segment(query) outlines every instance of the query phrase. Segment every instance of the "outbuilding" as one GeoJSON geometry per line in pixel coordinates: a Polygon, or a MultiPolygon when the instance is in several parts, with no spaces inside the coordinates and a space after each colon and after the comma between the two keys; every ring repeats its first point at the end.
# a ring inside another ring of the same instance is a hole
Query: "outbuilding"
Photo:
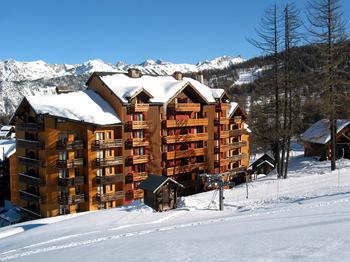
{"type": "MultiPolygon", "coordinates": [[[[331,140],[329,120],[323,119],[314,124],[301,135],[301,138],[304,144],[304,156],[309,157],[315,156],[320,158],[320,160],[325,160],[330,159],[331,155],[331,140]]],[[[338,119],[336,122],[336,148],[337,146],[336,158],[345,158],[350,159],[350,120],[346,119],[338,119]]]]}
{"type": "Polygon", "coordinates": [[[157,211],[167,211],[165,210],[173,209],[177,207],[177,192],[179,188],[184,188],[184,186],[172,179],[168,177],[164,176],[153,175],[149,175],[148,178],[140,183],[139,188],[144,190],[144,203],[157,211]]]}
{"type": "Polygon", "coordinates": [[[267,175],[269,173],[274,169],[275,169],[276,163],[275,159],[271,152],[269,152],[264,154],[253,162],[250,166],[251,168],[251,173],[254,175],[263,174],[267,175]]]}

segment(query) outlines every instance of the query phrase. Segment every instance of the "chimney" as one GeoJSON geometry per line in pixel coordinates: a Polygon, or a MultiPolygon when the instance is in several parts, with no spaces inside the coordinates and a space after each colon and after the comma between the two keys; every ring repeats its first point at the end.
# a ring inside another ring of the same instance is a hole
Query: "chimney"
{"type": "Polygon", "coordinates": [[[130,68],[129,70],[128,68],[128,76],[132,78],[140,78],[141,76],[141,71],[138,69],[134,68],[130,68]]]}
{"type": "Polygon", "coordinates": [[[182,80],[183,78],[183,76],[181,72],[180,71],[176,71],[175,73],[174,71],[173,77],[177,80],[182,80]]]}
{"type": "Polygon", "coordinates": [[[204,84],[204,75],[200,72],[196,74],[198,75],[196,76],[197,80],[198,81],[202,84],[204,84]]]}

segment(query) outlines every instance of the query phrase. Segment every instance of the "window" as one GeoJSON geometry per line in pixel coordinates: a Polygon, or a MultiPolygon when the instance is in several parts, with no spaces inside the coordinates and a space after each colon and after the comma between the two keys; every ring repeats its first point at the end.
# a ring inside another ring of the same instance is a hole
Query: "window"
{"type": "Polygon", "coordinates": [[[67,143],[68,139],[68,134],[66,133],[60,133],[58,136],[58,141],[62,143],[67,143]]]}
{"type": "Polygon", "coordinates": [[[58,159],[60,160],[64,160],[62,161],[67,160],[67,152],[58,152],[58,159]]]}
{"type": "Polygon", "coordinates": [[[96,140],[104,140],[104,132],[96,132],[95,134],[96,140]]]}
{"type": "Polygon", "coordinates": [[[67,169],[60,169],[59,168],[58,173],[59,178],[64,178],[68,177],[67,169]]]}
{"type": "Polygon", "coordinates": [[[105,156],[104,151],[105,150],[96,150],[96,155],[98,159],[100,159],[104,158],[104,154],[105,156]]]}
{"type": "Polygon", "coordinates": [[[109,130],[106,134],[106,136],[107,140],[112,139],[112,132],[110,131],[109,130]]]}

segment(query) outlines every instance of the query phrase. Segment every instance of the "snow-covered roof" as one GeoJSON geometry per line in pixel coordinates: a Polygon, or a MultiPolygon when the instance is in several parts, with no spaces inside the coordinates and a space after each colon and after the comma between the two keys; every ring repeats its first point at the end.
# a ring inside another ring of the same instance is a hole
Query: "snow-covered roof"
{"type": "Polygon", "coordinates": [[[244,129],[246,129],[248,133],[252,133],[251,129],[250,129],[248,124],[244,123],[243,127],[244,125],[244,129]]]}
{"type": "Polygon", "coordinates": [[[216,98],[221,98],[224,92],[225,92],[224,89],[218,88],[214,88],[210,90],[212,90],[213,97],[216,98]]]}
{"type": "Polygon", "coordinates": [[[63,94],[32,96],[26,98],[34,110],[38,114],[46,114],[78,121],[83,121],[89,123],[100,125],[105,125],[118,124],[121,122],[116,113],[113,109],[102,97],[92,90],[81,91],[63,94]]]}
{"type": "Polygon", "coordinates": [[[2,161],[5,159],[3,158],[8,158],[16,152],[16,143],[15,139],[10,139],[6,140],[0,140],[0,161],[2,161]]]}
{"type": "Polygon", "coordinates": [[[228,117],[232,115],[231,114],[235,111],[238,106],[238,103],[234,102],[230,102],[229,107],[227,111],[227,115],[228,117]]]}
{"type": "Polygon", "coordinates": [[[1,127],[0,131],[10,131],[15,128],[13,127],[15,126],[10,125],[5,125],[1,127]]]}
{"type": "MultiPolygon", "coordinates": [[[[215,96],[220,91],[216,90],[214,95],[211,88],[191,78],[184,77],[182,80],[177,80],[171,76],[153,76],[145,75],[138,78],[132,78],[124,74],[112,74],[108,75],[100,76],[101,80],[124,102],[126,103],[128,98],[139,92],[142,88],[146,91],[152,96],[150,99],[151,102],[160,103],[166,103],[170,100],[180,91],[189,84],[193,86],[202,97],[209,103],[215,102],[215,96]]],[[[223,88],[221,92],[224,92],[223,88]]]]}
{"type": "MultiPolygon", "coordinates": [[[[304,141],[309,142],[321,144],[327,144],[330,140],[331,136],[330,135],[330,129],[329,120],[325,119],[321,119],[323,120],[320,120],[314,124],[301,135],[301,139],[304,141]]],[[[350,120],[342,119],[338,119],[337,122],[337,133],[339,132],[348,125],[350,124],[350,120]]]]}

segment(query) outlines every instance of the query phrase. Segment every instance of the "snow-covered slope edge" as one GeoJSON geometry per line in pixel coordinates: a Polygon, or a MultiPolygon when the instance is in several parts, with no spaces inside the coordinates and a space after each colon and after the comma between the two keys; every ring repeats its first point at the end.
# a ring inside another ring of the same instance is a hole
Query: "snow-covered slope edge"
{"type": "Polygon", "coordinates": [[[140,204],[134,206],[87,213],[78,217],[70,217],[65,220],[50,224],[44,220],[38,220],[1,229],[0,234],[6,230],[13,230],[14,235],[0,239],[0,261],[47,261],[49,256],[51,261],[73,261],[78,253],[80,260],[91,261],[98,259],[105,261],[115,261],[116,254],[121,261],[227,261],[231,260],[254,261],[347,261],[350,254],[348,246],[350,242],[350,222],[349,218],[350,202],[350,161],[342,160],[338,162],[339,172],[330,173],[330,163],[317,161],[311,158],[305,158],[299,155],[292,158],[291,169],[288,179],[277,181],[274,175],[249,184],[249,196],[247,200],[245,185],[229,190],[225,190],[225,212],[216,211],[217,200],[208,208],[214,192],[208,192],[183,198],[179,208],[168,212],[156,213],[140,204]]]}

